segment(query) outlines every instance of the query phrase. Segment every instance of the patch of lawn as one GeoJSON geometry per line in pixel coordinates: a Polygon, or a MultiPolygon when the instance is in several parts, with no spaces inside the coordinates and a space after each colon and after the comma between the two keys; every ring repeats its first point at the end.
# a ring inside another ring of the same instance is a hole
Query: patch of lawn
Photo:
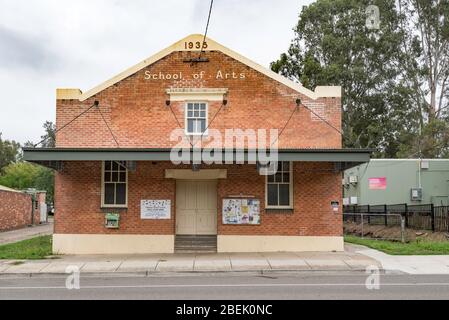
{"type": "Polygon", "coordinates": [[[449,254],[449,241],[441,242],[429,241],[423,240],[406,243],[397,242],[391,241],[362,238],[354,236],[349,235],[344,237],[345,242],[363,245],[386,253],[392,255],[438,255],[449,254]]]}
{"type": "Polygon", "coordinates": [[[38,237],[18,242],[2,245],[0,245],[0,259],[42,259],[52,254],[51,236],[40,236],[38,237]]]}

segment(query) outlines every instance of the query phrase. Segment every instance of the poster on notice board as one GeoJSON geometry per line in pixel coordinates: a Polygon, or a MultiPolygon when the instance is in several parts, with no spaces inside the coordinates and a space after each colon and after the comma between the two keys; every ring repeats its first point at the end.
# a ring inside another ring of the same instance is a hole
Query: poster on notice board
{"type": "Polygon", "coordinates": [[[260,224],[260,201],[257,199],[240,199],[228,198],[223,200],[223,211],[222,209],[223,224],[237,224],[235,225],[248,224],[256,225],[260,224]]]}

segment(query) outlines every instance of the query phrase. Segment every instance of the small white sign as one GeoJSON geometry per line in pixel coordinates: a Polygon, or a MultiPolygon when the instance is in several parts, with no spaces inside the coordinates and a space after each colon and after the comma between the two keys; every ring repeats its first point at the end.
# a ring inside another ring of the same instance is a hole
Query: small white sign
{"type": "Polygon", "coordinates": [[[171,219],[171,200],[141,200],[141,219],[171,219]]]}

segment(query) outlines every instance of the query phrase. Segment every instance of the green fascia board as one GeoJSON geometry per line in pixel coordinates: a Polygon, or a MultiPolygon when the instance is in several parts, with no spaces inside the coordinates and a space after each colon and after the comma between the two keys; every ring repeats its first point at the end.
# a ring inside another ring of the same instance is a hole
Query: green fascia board
{"type": "MultiPolygon", "coordinates": [[[[117,148],[113,149],[99,148],[23,148],[23,159],[30,162],[53,161],[101,161],[105,160],[126,161],[170,161],[170,157],[171,149],[143,149],[117,148]]],[[[369,162],[371,154],[373,150],[369,149],[283,149],[278,151],[278,159],[281,161],[296,161],[319,162],[355,162],[360,163],[369,162]]],[[[235,159],[237,156],[242,157],[247,161],[250,159],[256,159],[257,150],[225,149],[223,159],[227,159],[226,154],[231,155],[235,159]]],[[[213,149],[204,149],[203,152],[208,152],[213,151],[213,149]]]]}

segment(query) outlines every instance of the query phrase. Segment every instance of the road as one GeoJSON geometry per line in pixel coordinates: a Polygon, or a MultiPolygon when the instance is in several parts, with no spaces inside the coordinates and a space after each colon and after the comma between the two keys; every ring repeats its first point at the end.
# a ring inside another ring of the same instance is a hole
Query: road
{"type": "Polygon", "coordinates": [[[0,278],[0,299],[128,299],[201,300],[214,299],[218,300],[287,299],[449,299],[449,276],[431,275],[418,276],[414,275],[395,274],[379,275],[380,285],[379,289],[367,289],[366,284],[367,275],[362,273],[321,273],[307,272],[303,273],[272,273],[264,275],[254,273],[230,274],[189,274],[109,277],[80,275],[80,289],[68,290],[65,285],[67,279],[63,276],[18,277],[14,276],[0,278]]]}

